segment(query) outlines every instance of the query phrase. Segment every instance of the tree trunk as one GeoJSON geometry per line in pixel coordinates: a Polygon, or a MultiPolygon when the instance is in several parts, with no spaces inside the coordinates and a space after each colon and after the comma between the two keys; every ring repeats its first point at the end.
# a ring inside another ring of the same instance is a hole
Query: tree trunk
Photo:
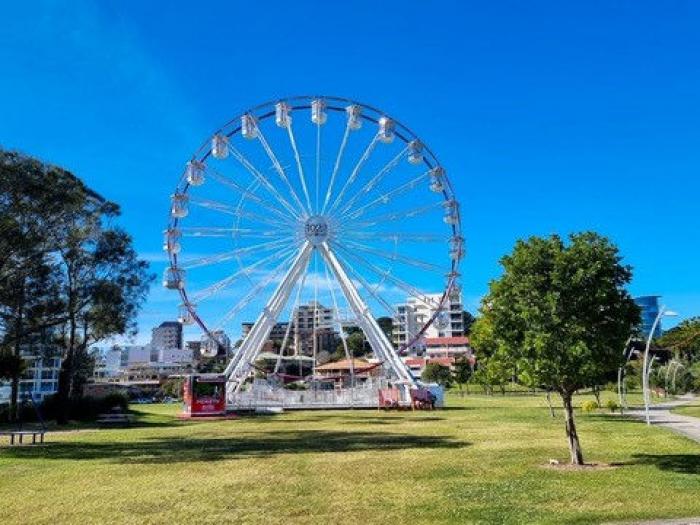
{"type": "Polygon", "coordinates": [[[551,400],[551,392],[547,390],[546,397],[550,413],[550,415],[553,419],[555,416],[555,412],[554,414],[553,406],[551,400]]]}
{"type": "Polygon", "coordinates": [[[600,387],[597,385],[593,387],[593,393],[596,399],[596,400],[598,407],[601,407],[600,394],[600,387]]]}
{"type": "MultiPolygon", "coordinates": [[[[16,328],[16,337],[14,347],[14,354],[17,358],[21,358],[21,347],[23,330],[24,316],[24,304],[25,288],[23,284],[18,291],[19,303],[17,313],[16,328]]],[[[17,370],[11,379],[11,391],[9,413],[9,421],[14,422],[19,420],[19,388],[21,371],[17,370]]]]}
{"type": "Polygon", "coordinates": [[[571,393],[562,393],[561,395],[564,407],[566,431],[570,453],[571,464],[582,465],[584,464],[582,452],[576,428],[572,403],[572,397],[571,393]]]}

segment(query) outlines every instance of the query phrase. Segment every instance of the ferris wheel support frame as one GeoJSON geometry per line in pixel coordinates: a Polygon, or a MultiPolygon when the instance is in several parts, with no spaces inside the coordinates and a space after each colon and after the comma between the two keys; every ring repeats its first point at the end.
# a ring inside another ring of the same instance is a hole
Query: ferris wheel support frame
{"type": "Polygon", "coordinates": [[[396,377],[395,384],[401,387],[404,401],[408,401],[410,397],[409,389],[417,384],[408,368],[402,361],[385,334],[376,321],[343,267],[331,250],[327,242],[323,242],[316,245],[307,240],[302,246],[296,258],[273,294],[224,372],[228,380],[227,393],[229,400],[238,392],[250,373],[254,362],[262,349],[298,281],[306,270],[314,250],[318,249],[325,262],[334,274],[340,285],[341,289],[374,353],[396,377]]]}

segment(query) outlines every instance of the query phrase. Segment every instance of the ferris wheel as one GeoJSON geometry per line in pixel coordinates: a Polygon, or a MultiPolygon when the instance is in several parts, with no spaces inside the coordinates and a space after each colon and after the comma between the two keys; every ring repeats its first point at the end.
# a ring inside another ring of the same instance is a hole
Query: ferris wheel
{"type": "Polygon", "coordinates": [[[428,146],[408,128],[377,108],[343,98],[300,96],[261,104],[234,118],[210,137],[188,162],[171,198],[170,216],[164,242],[170,262],[163,279],[164,287],[178,291],[182,301],[179,318],[183,324],[197,323],[206,335],[203,353],[216,353],[222,332],[237,333],[242,322],[255,320],[226,368],[229,385],[236,390],[247,379],[277,322],[288,321],[279,356],[290,350],[293,321],[302,305],[311,305],[313,356],[316,360],[317,333],[329,327],[341,337],[346,357],[350,358],[342,324],[359,327],[387,376],[397,383],[413,384],[412,376],[399,355],[421,338],[431,323],[448,323],[445,308],[449,296],[458,292],[459,265],[464,253],[459,206],[446,172],[428,146]],[[400,318],[399,304],[410,298],[429,306],[430,314],[403,326],[400,343],[392,342],[376,321],[378,317],[400,318]],[[326,318],[318,313],[322,306],[333,313],[326,318]]]}

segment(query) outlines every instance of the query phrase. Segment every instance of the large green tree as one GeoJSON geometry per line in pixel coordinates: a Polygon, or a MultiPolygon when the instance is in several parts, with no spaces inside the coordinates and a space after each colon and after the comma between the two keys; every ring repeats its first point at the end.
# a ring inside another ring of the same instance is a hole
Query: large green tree
{"type": "Polygon", "coordinates": [[[670,329],[663,334],[656,342],[661,346],[673,350],[677,357],[682,359],[687,362],[693,362],[700,361],[700,317],[694,317],[685,320],[675,327],[670,329]]]}
{"type": "Polygon", "coordinates": [[[91,190],[70,172],[17,153],[0,151],[0,323],[0,333],[4,346],[14,348],[16,353],[38,336],[49,337],[63,350],[63,367],[59,380],[59,396],[64,402],[72,395],[79,396],[86,371],[88,345],[103,338],[135,331],[136,315],[145,298],[151,278],[147,271],[147,262],[138,259],[129,235],[114,225],[113,221],[119,214],[119,206],[106,200],[91,190]]]}
{"type": "Polygon", "coordinates": [[[525,241],[518,241],[512,253],[502,258],[503,276],[490,283],[489,293],[482,299],[481,316],[471,334],[478,356],[482,347],[491,349],[491,353],[512,359],[519,381],[531,387],[541,387],[559,393],[564,407],[566,431],[572,464],[583,464],[583,455],[575,423],[572,397],[577,390],[599,384],[622,363],[621,349],[639,321],[639,310],[625,288],[632,278],[631,268],[622,264],[618,249],[607,239],[593,232],[569,235],[568,243],[555,234],[547,238],[533,237],[525,241]],[[477,328],[480,323],[486,323],[487,329],[477,328]]]}

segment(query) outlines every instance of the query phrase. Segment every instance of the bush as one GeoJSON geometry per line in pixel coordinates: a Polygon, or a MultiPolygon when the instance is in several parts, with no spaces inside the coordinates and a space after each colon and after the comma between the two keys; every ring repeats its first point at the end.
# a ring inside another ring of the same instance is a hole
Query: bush
{"type": "MultiPolygon", "coordinates": [[[[128,397],[124,394],[118,393],[111,393],[104,396],[87,396],[77,399],[73,399],[69,401],[68,417],[73,420],[86,421],[95,420],[100,414],[109,412],[115,409],[118,409],[125,413],[128,409],[129,403],[128,397]]],[[[57,396],[49,396],[44,401],[40,409],[45,419],[55,419],[59,411],[59,400],[57,396]]]]}
{"type": "Polygon", "coordinates": [[[608,410],[612,413],[618,411],[620,407],[617,401],[613,399],[609,399],[606,403],[605,405],[608,410]]]}
{"type": "Polygon", "coordinates": [[[581,406],[581,410],[585,413],[590,413],[596,411],[599,407],[598,403],[593,400],[589,400],[584,402],[581,406]]]}

